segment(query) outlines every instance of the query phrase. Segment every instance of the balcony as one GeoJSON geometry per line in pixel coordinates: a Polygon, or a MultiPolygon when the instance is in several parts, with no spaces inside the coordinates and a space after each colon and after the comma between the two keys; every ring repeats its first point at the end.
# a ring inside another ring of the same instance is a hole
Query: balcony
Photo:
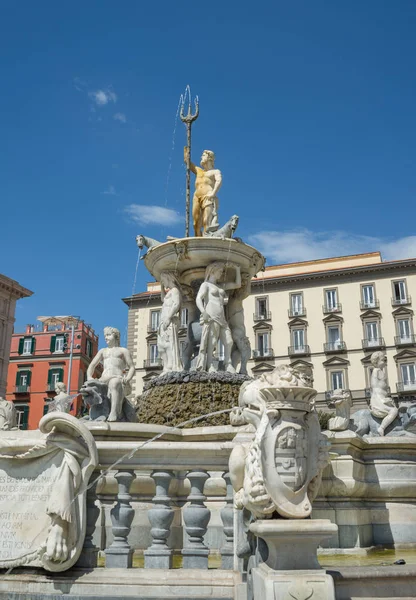
{"type": "Polygon", "coordinates": [[[290,356],[309,355],[310,353],[310,349],[309,345],[303,345],[301,346],[289,346],[288,349],[288,355],[290,356]]]}
{"type": "Polygon", "coordinates": [[[338,341],[336,342],[332,342],[324,343],[324,352],[327,353],[335,353],[344,352],[347,350],[346,345],[346,343],[342,341],[338,341]]]}
{"type": "Polygon", "coordinates": [[[252,352],[252,358],[255,359],[268,358],[272,358],[274,357],[274,353],[273,349],[269,348],[265,350],[253,349],[252,352]]]}
{"type": "Polygon", "coordinates": [[[253,314],[253,318],[254,322],[267,321],[271,320],[271,312],[269,311],[263,311],[265,312],[255,313],[253,314]]]}
{"type": "Polygon", "coordinates": [[[407,296],[404,298],[392,298],[391,303],[392,301],[392,306],[400,306],[407,305],[411,304],[411,296],[407,296]]]}
{"type": "Polygon", "coordinates": [[[360,302],[360,306],[361,310],[375,309],[379,309],[380,305],[379,300],[375,299],[372,301],[362,301],[360,302]]]}
{"type": "Polygon", "coordinates": [[[416,393],[416,381],[409,380],[409,381],[404,382],[400,381],[396,384],[396,388],[398,393],[416,393]]]}
{"type": "Polygon", "coordinates": [[[325,392],[325,399],[327,402],[331,401],[332,396],[335,392],[339,391],[348,392],[350,395],[351,397],[351,393],[349,389],[345,389],[344,388],[340,389],[334,390],[329,390],[325,392]]]}
{"type": "Polygon", "coordinates": [[[54,392],[55,390],[55,388],[58,382],[53,382],[55,383],[48,383],[47,386],[47,391],[50,392],[54,392]]]}
{"type": "Polygon", "coordinates": [[[342,311],[342,304],[340,303],[334,303],[336,304],[328,305],[323,305],[323,313],[326,314],[338,313],[342,311]]]}
{"type": "Polygon", "coordinates": [[[25,394],[30,392],[30,386],[26,384],[24,385],[16,385],[15,388],[15,394],[25,394]]]}
{"type": "Polygon", "coordinates": [[[152,359],[145,359],[143,362],[143,368],[148,369],[162,369],[163,365],[162,359],[160,358],[154,358],[152,359]]]}
{"type": "MultiPolygon", "coordinates": [[[[370,399],[371,397],[372,391],[371,387],[369,387],[364,389],[365,397],[365,398],[370,399]]],[[[390,396],[391,394],[391,388],[389,387],[387,387],[386,390],[387,395],[390,396]]]]}
{"type": "Polygon", "coordinates": [[[372,349],[383,348],[385,347],[385,343],[384,338],[380,337],[376,337],[378,338],[364,339],[362,341],[362,345],[363,349],[372,349]]]}
{"type": "Polygon", "coordinates": [[[398,346],[411,346],[416,344],[416,336],[413,334],[405,336],[395,336],[395,345],[398,346]]]}
{"type": "Polygon", "coordinates": [[[147,333],[153,333],[158,331],[159,325],[157,324],[151,324],[147,326],[147,333]]]}
{"type": "Polygon", "coordinates": [[[302,307],[292,307],[288,309],[288,314],[289,318],[300,317],[305,317],[306,315],[306,308],[302,307]]]}

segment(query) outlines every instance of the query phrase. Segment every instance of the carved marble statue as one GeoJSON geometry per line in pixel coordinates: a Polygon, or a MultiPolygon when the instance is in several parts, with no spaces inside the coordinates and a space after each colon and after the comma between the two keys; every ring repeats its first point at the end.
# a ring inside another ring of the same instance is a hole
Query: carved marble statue
{"type": "MultiPolygon", "coordinates": [[[[239,218],[237,215],[233,215],[226,224],[219,229],[215,231],[209,231],[206,233],[204,233],[204,237],[211,237],[225,239],[232,239],[233,235],[237,228],[239,222],[239,218]]],[[[235,238],[239,241],[241,241],[241,238],[235,238]]]]}
{"type": "Polygon", "coordinates": [[[93,377],[96,366],[102,361],[104,369],[102,374],[98,381],[108,386],[108,394],[111,404],[111,409],[107,421],[116,421],[120,419],[122,412],[122,408],[124,396],[130,394],[130,388],[129,384],[135,373],[135,367],[129,350],[120,346],[120,333],[118,329],[111,327],[104,328],[104,335],[107,347],[99,351],[90,364],[87,371],[87,383],[95,378],[93,377]]]}
{"type": "Polygon", "coordinates": [[[56,411],[57,412],[69,413],[71,408],[73,398],[67,393],[66,385],[62,382],[58,382],[55,387],[56,396],[49,404],[48,409],[48,413],[56,411]]]}
{"type": "Polygon", "coordinates": [[[180,285],[174,273],[167,271],[163,271],[160,278],[161,288],[161,293],[163,304],[160,317],[160,322],[158,332],[158,348],[160,356],[163,362],[163,370],[162,374],[173,371],[182,371],[182,365],[180,357],[180,353],[178,335],[179,317],[179,313],[181,306],[181,294],[180,285]]]}
{"type": "Polygon", "coordinates": [[[247,274],[242,275],[242,283],[241,287],[236,289],[230,294],[226,310],[228,324],[230,328],[233,341],[233,346],[231,356],[234,369],[240,364],[240,374],[247,374],[247,363],[251,355],[251,349],[250,342],[246,334],[244,315],[243,300],[250,294],[251,282],[251,277],[247,274]]]}
{"type": "Polygon", "coordinates": [[[230,473],[235,493],[235,507],[239,509],[247,508],[255,518],[270,519],[275,514],[291,519],[304,518],[311,514],[313,501],[317,493],[321,480],[322,471],[328,462],[328,441],[320,431],[319,420],[314,406],[315,390],[306,386],[304,381],[293,367],[282,365],[270,373],[261,375],[257,380],[242,383],[239,398],[239,407],[231,419],[231,424],[241,424],[242,419],[254,426],[256,431],[253,441],[249,444],[244,444],[234,447],[230,457],[230,473]]]}
{"type": "MultiPolygon", "coordinates": [[[[221,171],[214,168],[214,163],[215,157],[214,152],[205,149],[200,160],[201,168],[190,162],[190,169],[196,176],[195,192],[193,198],[193,204],[192,211],[194,231],[196,237],[202,236],[201,227],[203,227],[204,234],[218,230],[219,225],[218,220],[218,199],[217,195],[222,183],[222,178],[221,171]]],[[[184,148],[184,158],[186,165],[188,158],[188,147],[184,148]]]]}
{"type": "Polygon", "coordinates": [[[4,398],[0,397],[0,430],[4,431],[17,429],[17,412],[13,402],[5,400],[4,398]]]}
{"type": "Polygon", "coordinates": [[[199,354],[196,369],[211,372],[215,371],[212,361],[214,352],[220,339],[224,347],[224,369],[231,373],[236,372],[231,362],[231,353],[233,342],[231,331],[225,317],[225,306],[227,302],[226,290],[238,289],[241,285],[241,277],[240,268],[236,265],[227,265],[235,270],[235,282],[218,283],[226,274],[226,263],[219,261],[210,264],[206,269],[205,280],[201,285],[196,298],[196,304],[201,313],[201,319],[202,330],[199,354]]]}
{"type": "Polygon", "coordinates": [[[9,513],[8,528],[10,542],[7,554],[3,551],[0,560],[0,569],[20,566],[43,567],[50,571],[63,571],[73,566],[80,556],[86,532],[86,489],[90,475],[98,463],[98,455],[94,439],[86,427],[72,416],[56,412],[43,416],[39,424],[40,435],[35,438],[30,438],[14,433],[11,438],[4,431],[0,437],[0,478],[6,482],[7,501],[3,494],[0,498],[0,514],[9,513]],[[29,520],[27,515],[33,515],[29,520]]]}
{"type": "Polygon", "coordinates": [[[335,408],[336,412],[336,416],[330,419],[328,423],[328,429],[331,431],[343,431],[349,429],[350,417],[352,404],[351,393],[347,390],[339,389],[332,392],[328,406],[331,408],[335,408]]]}
{"type": "Polygon", "coordinates": [[[387,389],[387,376],[385,370],[385,366],[386,358],[384,352],[379,351],[372,353],[371,360],[373,367],[371,378],[371,391],[370,410],[372,415],[377,418],[383,419],[378,429],[379,436],[384,436],[386,428],[395,420],[398,414],[398,409],[392,398],[388,396],[387,389]]]}

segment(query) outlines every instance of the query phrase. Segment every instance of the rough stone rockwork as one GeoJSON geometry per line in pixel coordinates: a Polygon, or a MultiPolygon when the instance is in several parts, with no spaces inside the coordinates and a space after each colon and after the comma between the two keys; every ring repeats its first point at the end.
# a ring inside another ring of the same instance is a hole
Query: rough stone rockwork
{"type": "MultiPolygon", "coordinates": [[[[194,372],[168,373],[146,383],[144,393],[135,399],[138,422],[176,426],[197,417],[201,417],[209,413],[232,408],[237,402],[241,384],[251,379],[247,376],[222,372],[209,373],[203,372],[194,372]]],[[[209,425],[227,425],[229,421],[228,413],[203,418],[186,426],[190,427],[209,425]]]]}

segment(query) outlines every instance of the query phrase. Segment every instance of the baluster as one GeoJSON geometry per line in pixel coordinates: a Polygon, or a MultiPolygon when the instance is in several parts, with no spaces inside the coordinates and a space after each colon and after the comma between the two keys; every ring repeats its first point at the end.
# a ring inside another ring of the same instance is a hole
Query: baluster
{"type": "Polygon", "coordinates": [[[131,568],[132,564],[133,548],[131,548],[127,540],[134,515],[134,510],[130,505],[131,497],[129,492],[133,481],[135,478],[135,473],[131,470],[119,470],[114,477],[118,483],[118,492],[116,505],[112,508],[111,513],[113,540],[112,544],[105,551],[107,568],[131,568]]]}
{"type": "MultiPolygon", "coordinates": [[[[97,496],[96,492],[97,488],[97,481],[95,481],[91,487],[87,490],[86,503],[86,532],[85,539],[82,551],[77,563],[77,567],[89,568],[93,568],[97,567],[99,548],[94,544],[92,539],[95,530],[98,517],[100,513],[100,509],[96,504],[97,496]]],[[[98,475],[97,473],[93,473],[91,479],[97,479],[98,475]]]]}
{"type": "Polygon", "coordinates": [[[172,568],[172,557],[173,551],[167,546],[167,540],[170,534],[170,530],[174,515],[174,511],[170,505],[171,499],[168,492],[170,482],[173,477],[173,472],[159,470],[153,472],[151,475],[155,483],[156,488],[155,495],[153,499],[153,508],[148,511],[148,516],[151,526],[152,545],[144,552],[144,562],[145,568],[155,568],[168,569],[172,568]]]}
{"type": "Polygon", "coordinates": [[[187,507],[183,509],[183,519],[185,524],[186,532],[189,537],[187,545],[182,551],[183,561],[183,568],[196,568],[207,569],[209,550],[203,541],[210,518],[210,511],[204,504],[206,497],[203,492],[205,481],[209,478],[209,474],[205,471],[190,471],[187,475],[191,485],[191,491],[187,500],[191,502],[187,507]]]}
{"type": "Polygon", "coordinates": [[[226,484],[226,505],[220,512],[225,536],[225,540],[220,550],[221,556],[221,565],[223,569],[234,569],[234,520],[233,497],[233,489],[230,478],[230,473],[227,471],[222,474],[222,476],[226,484]]]}

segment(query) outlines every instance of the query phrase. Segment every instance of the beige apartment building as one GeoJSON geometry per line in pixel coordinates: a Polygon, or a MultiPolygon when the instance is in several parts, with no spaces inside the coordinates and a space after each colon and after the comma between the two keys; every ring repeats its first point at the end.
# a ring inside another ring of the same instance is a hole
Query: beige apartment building
{"type": "MultiPolygon", "coordinates": [[[[312,369],[315,387],[319,393],[317,399],[321,408],[326,407],[325,400],[333,389],[349,389],[352,395],[354,410],[365,407],[368,403],[371,369],[370,357],[375,350],[386,352],[389,385],[392,395],[416,395],[416,340],[413,317],[412,296],[416,299],[416,258],[393,261],[383,261],[379,252],[280,265],[269,266],[252,281],[251,294],[244,302],[246,328],[252,350],[249,368],[251,375],[256,376],[281,364],[308,365],[312,369]]],[[[128,327],[128,345],[136,363],[135,394],[142,392],[144,381],[160,374],[162,367],[157,348],[157,333],[161,304],[159,283],[148,283],[146,291],[124,299],[129,308],[128,327]]],[[[186,344],[188,310],[183,307],[181,317],[180,340],[182,350],[186,344]]],[[[221,348],[217,351],[221,360],[221,348]]]]}

